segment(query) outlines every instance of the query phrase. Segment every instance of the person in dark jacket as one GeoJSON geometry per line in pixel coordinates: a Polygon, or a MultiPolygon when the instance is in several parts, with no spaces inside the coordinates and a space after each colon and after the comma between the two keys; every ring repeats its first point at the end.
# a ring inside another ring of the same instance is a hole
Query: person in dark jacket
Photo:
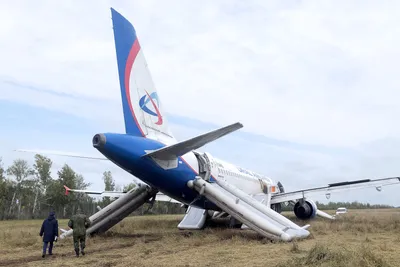
{"type": "Polygon", "coordinates": [[[43,237],[43,250],[42,257],[44,258],[46,254],[47,246],[48,248],[48,254],[52,256],[53,242],[57,241],[58,235],[58,222],[56,218],[55,219],[55,214],[54,212],[50,212],[48,218],[43,221],[40,232],[40,236],[43,237]]]}

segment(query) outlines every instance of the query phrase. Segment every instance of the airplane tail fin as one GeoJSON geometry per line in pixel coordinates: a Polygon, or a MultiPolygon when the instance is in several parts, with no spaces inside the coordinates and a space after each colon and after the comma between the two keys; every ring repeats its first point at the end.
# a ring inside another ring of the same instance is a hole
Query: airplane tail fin
{"type": "Polygon", "coordinates": [[[128,20],[115,10],[111,8],[115,44],[123,108],[123,112],[125,123],[126,134],[160,140],[169,143],[175,140],[170,130],[158,95],[136,34],[135,28],[128,20]]]}

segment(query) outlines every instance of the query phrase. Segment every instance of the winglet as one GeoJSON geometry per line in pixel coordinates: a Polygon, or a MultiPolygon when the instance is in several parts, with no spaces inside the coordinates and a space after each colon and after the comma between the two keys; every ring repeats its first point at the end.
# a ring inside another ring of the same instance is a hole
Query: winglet
{"type": "Polygon", "coordinates": [[[65,185],[64,184],[65,191],[66,189],[65,194],[66,196],[69,195],[69,191],[72,189],[69,188],[65,185]]]}

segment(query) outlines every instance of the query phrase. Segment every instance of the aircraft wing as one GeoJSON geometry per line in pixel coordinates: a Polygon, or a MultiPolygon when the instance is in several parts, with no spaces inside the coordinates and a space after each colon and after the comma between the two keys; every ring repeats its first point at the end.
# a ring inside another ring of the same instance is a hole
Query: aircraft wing
{"type": "Polygon", "coordinates": [[[342,182],[330,184],[327,186],[307,189],[295,191],[276,194],[271,196],[271,204],[284,202],[291,201],[299,199],[311,197],[311,196],[321,194],[325,194],[329,199],[331,192],[338,192],[355,189],[374,187],[379,191],[382,191],[382,186],[386,186],[396,184],[400,184],[400,177],[390,177],[388,178],[373,179],[369,179],[350,181],[342,182]]]}
{"type": "Polygon", "coordinates": [[[41,150],[33,150],[21,149],[17,149],[13,151],[22,152],[34,153],[43,154],[54,155],[58,156],[62,156],[71,157],[88,159],[101,160],[108,160],[106,157],[102,156],[90,156],[82,155],[70,152],[57,151],[41,150]]]}
{"type": "Polygon", "coordinates": [[[104,197],[119,197],[125,194],[126,192],[108,191],[95,191],[87,190],[71,189],[64,185],[65,190],[65,195],[69,195],[69,192],[73,192],[89,194],[98,195],[104,197]]]}
{"type": "MultiPolygon", "coordinates": [[[[65,195],[68,195],[70,191],[71,192],[83,193],[93,195],[97,195],[103,197],[113,197],[117,198],[125,194],[126,194],[126,192],[108,191],[97,191],[85,190],[71,189],[64,185],[65,190],[65,195]]],[[[155,201],[169,202],[174,203],[182,203],[170,197],[169,197],[164,194],[160,192],[156,193],[156,197],[155,201]]]]}

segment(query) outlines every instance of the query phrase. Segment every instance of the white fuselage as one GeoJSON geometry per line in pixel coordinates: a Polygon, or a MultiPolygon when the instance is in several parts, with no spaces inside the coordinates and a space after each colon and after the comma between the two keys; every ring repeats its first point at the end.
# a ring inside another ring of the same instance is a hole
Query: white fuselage
{"type": "MultiPolygon", "coordinates": [[[[279,189],[275,182],[268,177],[252,171],[239,167],[235,165],[214,157],[209,154],[210,153],[205,153],[210,161],[211,167],[211,176],[217,180],[222,179],[228,183],[238,188],[247,194],[251,195],[266,194],[266,187],[273,186],[275,191],[272,194],[279,193],[279,189]]],[[[196,157],[192,152],[187,154],[182,157],[194,170],[199,170],[199,164],[196,157]]]]}
{"type": "Polygon", "coordinates": [[[240,189],[246,193],[252,195],[263,193],[263,186],[272,185],[275,183],[269,178],[249,170],[244,169],[236,166],[232,164],[219,159],[213,158],[217,165],[218,174],[218,178],[222,178],[230,184],[240,189]]]}

